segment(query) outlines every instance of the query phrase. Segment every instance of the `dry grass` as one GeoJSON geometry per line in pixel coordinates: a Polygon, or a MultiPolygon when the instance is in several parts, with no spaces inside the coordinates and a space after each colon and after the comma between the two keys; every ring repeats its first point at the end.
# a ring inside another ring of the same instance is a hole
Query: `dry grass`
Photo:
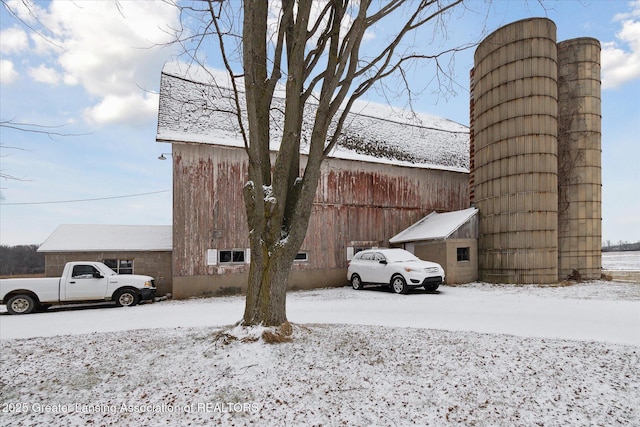
{"type": "Polygon", "coordinates": [[[261,337],[264,342],[269,344],[273,344],[289,342],[293,341],[292,337],[293,333],[293,326],[289,322],[285,322],[274,330],[266,330],[262,333],[261,337]]]}
{"type": "Polygon", "coordinates": [[[603,272],[601,275],[601,280],[610,281],[614,280],[613,279],[613,276],[611,274],[607,274],[603,272]]]}

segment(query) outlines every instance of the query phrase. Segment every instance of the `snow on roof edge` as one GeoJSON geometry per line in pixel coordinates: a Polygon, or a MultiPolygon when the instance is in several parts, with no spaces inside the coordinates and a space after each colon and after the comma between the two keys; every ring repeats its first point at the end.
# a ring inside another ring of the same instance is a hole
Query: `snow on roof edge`
{"type": "MultiPolygon", "coordinates": [[[[345,132],[346,143],[340,142],[329,156],[335,158],[424,169],[441,170],[468,173],[468,126],[458,123],[446,118],[430,114],[406,110],[389,105],[358,99],[351,109],[350,116],[356,127],[349,129],[345,132]],[[385,122],[395,127],[389,136],[384,134],[384,126],[380,129],[369,125],[377,122],[385,122]],[[411,139],[419,134],[423,134],[420,138],[436,138],[426,145],[422,143],[416,145],[411,139]],[[408,130],[406,135],[398,132],[398,126],[408,130]],[[357,142],[363,137],[363,145],[357,142]],[[366,126],[358,130],[357,125],[366,126]],[[381,143],[375,139],[377,135],[380,139],[381,143]],[[353,117],[361,117],[354,121],[353,117]],[[442,137],[448,134],[452,137],[442,137]],[[409,129],[422,129],[413,131],[409,129]]],[[[228,147],[244,147],[244,141],[231,123],[216,128],[216,132],[204,132],[207,125],[203,126],[202,117],[210,117],[211,111],[205,107],[203,111],[198,111],[202,102],[208,103],[206,97],[199,99],[200,91],[193,97],[187,99],[198,100],[186,114],[187,120],[186,124],[179,124],[173,115],[162,114],[162,107],[159,115],[172,118],[159,121],[155,141],[167,143],[195,143],[217,145],[228,147]]],[[[166,62],[162,70],[162,75],[188,84],[222,87],[231,80],[225,71],[177,62],[166,62]]],[[[161,91],[167,99],[166,111],[172,113],[170,102],[176,102],[182,96],[179,91],[193,90],[175,83],[170,92],[161,91]],[[174,93],[179,94],[174,99],[174,93]]],[[[238,79],[237,83],[241,91],[243,82],[238,79]]]]}
{"type": "MultiPolygon", "coordinates": [[[[469,169],[464,167],[448,166],[426,163],[412,163],[408,161],[396,160],[391,161],[386,158],[379,158],[341,149],[330,153],[328,157],[336,159],[388,165],[421,169],[439,170],[463,173],[469,173],[469,169]]],[[[167,143],[200,144],[215,146],[226,148],[244,148],[244,144],[236,140],[225,140],[225,143],[212,141],[211,137],[205,137],[199,138],[193,134],[188,135],[178,132],[163,131],[158,133],[156,138],[156,142],[167,143]]],[[[271,148],[270,151],[276,154],[277,149],[271,148]]],[[[301,155],[308,155],[304,151],[301,155]]]]}

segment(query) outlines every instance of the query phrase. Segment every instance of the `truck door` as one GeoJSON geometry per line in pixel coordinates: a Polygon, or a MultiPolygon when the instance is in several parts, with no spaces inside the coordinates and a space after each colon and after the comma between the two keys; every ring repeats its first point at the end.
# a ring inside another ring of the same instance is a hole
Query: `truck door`
{"type": "Polygon", "coordinates": [[[101,274],[93,265],[78,264],[73,266],[71,275],[65,278],[65,284],[64,300],[70,301],[93,300],[100,300],[105,298],[108,283],[108,279],[101,274]]]}

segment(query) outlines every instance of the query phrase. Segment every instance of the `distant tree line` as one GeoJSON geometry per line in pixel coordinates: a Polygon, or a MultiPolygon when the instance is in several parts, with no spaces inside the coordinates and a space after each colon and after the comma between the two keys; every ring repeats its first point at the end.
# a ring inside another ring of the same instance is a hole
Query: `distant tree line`
{"type": "Polygon", "coordinates": [[[602,248],[603,252],[607,252],[630,251],[640,251],[640,241],[638,242],[632,243],[620,241],[616,244],[611,244],[613,243],[608,240],[604,242],[602,248]]]}
{"type": "Polygon", "coordinates": [[[38,274],[44,273],[45,269],[45,259],[44,254],[37,252],[39,245],[20,245],[14,246],[0,245],[0,275],[5,276],[13,275],[38,274]]]}

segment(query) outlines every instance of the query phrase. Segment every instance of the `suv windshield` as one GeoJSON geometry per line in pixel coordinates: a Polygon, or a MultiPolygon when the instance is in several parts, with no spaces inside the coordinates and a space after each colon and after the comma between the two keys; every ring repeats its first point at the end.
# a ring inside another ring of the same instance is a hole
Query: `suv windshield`
{"type": "Polygon", "coordinates": [[[400,249],[397,250],[389,251],[385,253],[386,258],[391,262],[415,261],[420,260],[416,256],[407,251],[400,249]]]}

